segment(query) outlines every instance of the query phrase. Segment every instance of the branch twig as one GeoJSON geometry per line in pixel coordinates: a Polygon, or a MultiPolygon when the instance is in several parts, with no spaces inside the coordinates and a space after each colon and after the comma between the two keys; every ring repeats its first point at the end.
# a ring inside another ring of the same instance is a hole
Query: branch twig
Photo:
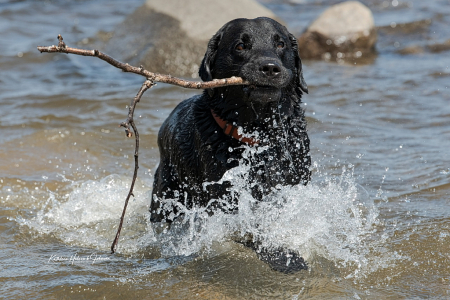
{"type": "Polygon", "coordinates": [[[138,162],[139,140],[139,135],[133,118],[135,109],[143,94],[155,84],[155,82],[159,82],[171,84],[186,88],[197,89],[204,89],[220,87],[232,85],[248,85],[248,82],[239,77],[234,77],[223,79],[216,79],[206,82],[198,82],[190,81],[166,75],[151,72],[144,69],[141,65],[139,68],[119,61],[97,50],[86,50],[75,48],[67,47],[63,40],[62,36],[58,34],[58,46],[53,45],[45,47],[39,45],[37,48],[40,52],[57,53],[63,53],[97,57],[118,68],[124,71],[134,73],[143,76],[147,79],[143,84],[137,94],[131,102],[129,109],[128,117],[125,122],[121,122],[120,126],[124,127],[127,137],[131,137],[132,133],[130,129],[130,125],[135,133],[136,146],[135,144],[135,162],[134,173],[129,192],[126,198],[118,229],[114,240],[111,246],[111,254],[115,253],[123,223],[127,206],[131,196],[134,196],[133,191],[139,167],[138,162]]]}
{"type": "Polygon", "coordinates": [[[124,127],[128,138],[132,136],[129,127],[130,126],[132,127],[135,134],[135,142],[136,142],[134,155],[135,159],[135,164],[134,173],[130,189],[125,202],[118,229],[114,240],[111,246],[111,254],[115,253],[115,251],[118,241],[122,227],[125,214],[129,199],[132,195],[134,198],[133,190],[135,182],[137,177],[137,173],[139,168],[138,162],[139,140],[139,134],[134,122],[134,111],[137,104],[140,100],[143,94],[150,88],[155,84],[151,80],[146,80],[141,87],[137,94],[131,102],[129,109],[128,117],[126,121],[120,124],[120,126],[124,127]]]}
{"type": "Polygon", "coordinates": [[[155,73],[145,70],[142,66],[138,67],[131,66],[127,63],[123,63],[113,58],[112,57],[97,50],[86,50],[68,47],[65,44],[61,35],[58,35],[59,42],[58,46],[53,45],[51,46],[38,46],[37,49],[41,52],[55,53],[55,52],[97,57],[118,68],[126,72],[134,73],[145,77],[154,82],[159,82],[171,84],[186,88],[195,89],[204,89],[220,87],[232,85],[248,85],[248,82],[239,77],[234,77],[222,79],[216,79],[206,82],[200,82],[190,81],[174,77],[170,75],[166,75],[155,73]]]}

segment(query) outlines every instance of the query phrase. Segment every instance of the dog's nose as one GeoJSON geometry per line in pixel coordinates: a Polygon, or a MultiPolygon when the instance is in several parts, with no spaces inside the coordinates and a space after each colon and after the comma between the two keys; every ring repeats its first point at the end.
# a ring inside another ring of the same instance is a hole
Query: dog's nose
{"type": "Polygon", "coordinates": [[[269,77],[274,77],[281,73],[281,68],[277,63],[271,62],[266,62],[268,61],[264,62],[263,62],[260,68],[260,71],[269,77]]]}

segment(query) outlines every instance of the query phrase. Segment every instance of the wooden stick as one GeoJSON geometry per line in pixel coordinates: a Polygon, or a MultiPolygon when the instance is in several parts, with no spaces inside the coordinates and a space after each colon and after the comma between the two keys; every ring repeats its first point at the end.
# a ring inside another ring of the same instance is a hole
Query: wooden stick
{"type": "Polygon", "coordinates": [[[139,167],[138,162],[139,140],[139,134],[134,122],[134,112],[136,105],[140,100],[145,91],[151,88],[155,84],[147,79],[141,87],[139,91],[132,101],[129,108],[129,112],[127,120],[120,125],[125,128],[128,137],[132,136],[128,126],[132,127],[135,134],[135,155],[134,153],[135,160],[135,164],[133,177],[129,192],[125,201],[125,202],[118,229],[114,240],[111,246],[111,254],[115,253],[115,250],[117,246],[125,215],[126,210],[130,197],[132,196],[134,197],[133,191],[139,167]]]}
{"type": "Polygon", "coordinates": [[[202,82],[190,81],[174,77],[170,75],[166,75],[155,73],[145,70],[142,66],[138,67],[131,66],[127,63],[123,63],[113,58],[112,57],[97,50],[86,50],[75,48],[67,47],[63,41],[62,35],[58,35],[59,42],[58,46],[53,45],[51,46],[38,46],[37,48],[40,52],[55,53],[63,53],[97,57],[118,68],[126,72],[134,73],[145,77],[149,80],[155,82],[159,82],[171,84],[186,88],[195,89],[204,89],[235,85],[249,85],[248,82],[239,77],[234,77],[222,79],[216,79],[206,82],[202,82]]]}

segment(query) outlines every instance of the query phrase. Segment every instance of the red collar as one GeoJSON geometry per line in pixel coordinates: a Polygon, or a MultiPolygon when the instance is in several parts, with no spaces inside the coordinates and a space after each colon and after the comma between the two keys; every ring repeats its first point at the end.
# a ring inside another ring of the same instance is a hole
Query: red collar
{"type": "Polygon", "coordinates": [[[244,137],[238,133],[238,127],[235,126],[229,123],[221,118],[211,109],[211,111],[212,115],[217,123],[223,130],[225,134],[238,140],[242,142],[246,143],[250,145],[254,145],[259,143],[259,141],[253,138],[245,137],[244,137]]]}

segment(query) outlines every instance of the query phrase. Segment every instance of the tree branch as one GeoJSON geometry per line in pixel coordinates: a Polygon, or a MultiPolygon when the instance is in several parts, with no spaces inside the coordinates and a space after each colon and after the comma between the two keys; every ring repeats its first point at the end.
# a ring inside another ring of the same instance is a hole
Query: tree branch
{"type": "Polygon", "coordinates": [[[139,134],[134,122],[134,111],[137,104],[140,100],[143,94],[155,84],[151,80],[146,80],[141,87],[139,91],[130,104],[128,117],[126,121],[121,123],[120,126],[125,127],[127,137],[131,137],[132,135],[128,126],[132,127],[135,134],[135,155],[134,153],[135,160],[135,164],[133,177],[129,192],[125,201],[125,202],[118,229],[114,240],[111,246],[111,254],[115,253],[115,251],[123,224],[124,219],[126,210],[130,197],[132,196],[134,197],[133,191],[139,167],[138,162],[139,140],[139,134]]]}
{"type": "Polygon", "coordinates": [[[216,79],[206,82],[200,82],[190,81],[174,77],[170,75],[166,75],[155,73],[145,70],[142,66],[138,67],[131,66],[127,63],[123,63],[113,58],[112,57],[97,50],[86,50],[75,48],[67,47],[63,40],[62,36],[58,34],[58,39],[59,41],[58,46],[53,45],[51,46],[38,46],[37,48],[40,52],[57,53],[63,53],[97,57],[118,68],[126,72],[134,73],[145,77],[153,82],[159,82],[171,84],[186,88],[195,89],[204,89],[220,87],[232,85],[248,85],[248,82],[239,77],[234,77],[223,79],[216,79]]]}

